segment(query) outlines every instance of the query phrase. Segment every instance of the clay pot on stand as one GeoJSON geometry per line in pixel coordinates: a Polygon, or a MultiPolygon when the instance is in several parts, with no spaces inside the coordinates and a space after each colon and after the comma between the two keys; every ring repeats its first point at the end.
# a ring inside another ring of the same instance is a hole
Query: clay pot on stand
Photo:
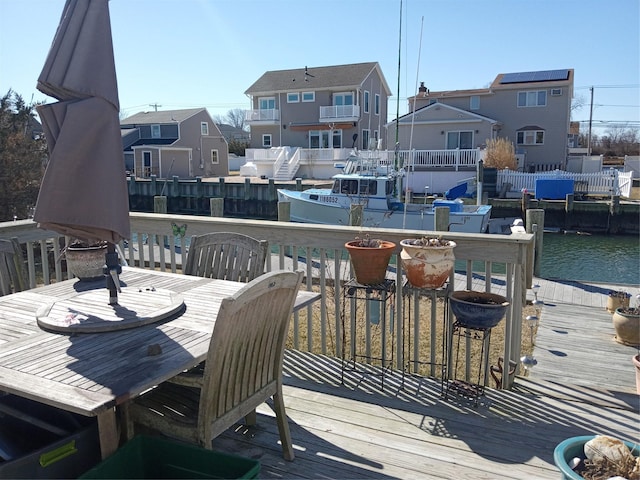
{"type": "Polygon", "coordinates": [[[454,250],[456,243],[448,240],[423,238],[415,240],[411,239],[402,240],[400,244],[402,248],[401,255],[401,261],[409,283],[414,287],[421,288],[436,289],[442,287],[449,277],[454,267],[455,261],[454,250]]]}
{"type": "Polygon", "coordinates": [[[364,285],[374,285],[383,283],[386,277],[386,270],[396,245],[395,243],[387,241],[367,238],[368,239],[358,239],[346,243],[345,248],[349,251],[351,263],[357,282],[364,285]]]}

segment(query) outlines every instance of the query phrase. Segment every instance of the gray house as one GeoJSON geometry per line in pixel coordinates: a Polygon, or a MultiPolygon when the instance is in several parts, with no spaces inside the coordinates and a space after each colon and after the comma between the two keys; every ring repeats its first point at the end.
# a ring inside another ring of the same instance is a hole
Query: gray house
{"type": "MultiPolygon", "coordinates": [[[[483,89],[430,92],[422,83],[416,96],[409,98],[409,113],[398,120],[398,136],[401,150],[414,149],[420,150],[459,149],[479,148],[485,145],[487,140],[502,137],[512,141],[519,159],[519,169],[525,171],[550,170],[566,166],[570,134],[570,117],[574,75],[573,69],[499,74],[488,88],[483,89]]],[[[392,145],[391,140],[395,141],[396,121],[387,125],[388,145],[392,145]]]]}
{"type": "Polygon", "coordinates": [[[229,174],[228,161],[228,143],[205,108],[194,109],[141,112],[120,121],[126,168],[136,177],[145,178],[154,175],[160,178],[169,178],[175,176],[182,178],[225,176],[229,174]]]}
{"type": "Polygon", "coordinates": [[[247,112],[247,121],[251,128],[251,148],[266,148],[283,146],[309,148],[349,148],[355,146],[363,150],[379,144],[378,140],[384,140],[382,132],[387,118],[387,102],[391,92],[377,61],[347,65],[303,68],[266,72],[244,93],[250,97],[252,109],[247,112]]]}

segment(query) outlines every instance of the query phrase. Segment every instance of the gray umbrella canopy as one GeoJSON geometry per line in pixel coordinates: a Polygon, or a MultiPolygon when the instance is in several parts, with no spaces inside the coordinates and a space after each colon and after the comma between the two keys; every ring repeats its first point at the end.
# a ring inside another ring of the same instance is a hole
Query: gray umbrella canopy
{"type": "Polygon", "coordinates": [[[130,237],[128,194],[119,120],[119,103],[108,4],[108,0],[67,0],[58,28],[37,85],[40,91],[60,101],[36,108],[42,121],[49,150],[49,161],[41,186],[34,216],[40,227],[88,241],[102,240],[114,243],[130,237]]]}

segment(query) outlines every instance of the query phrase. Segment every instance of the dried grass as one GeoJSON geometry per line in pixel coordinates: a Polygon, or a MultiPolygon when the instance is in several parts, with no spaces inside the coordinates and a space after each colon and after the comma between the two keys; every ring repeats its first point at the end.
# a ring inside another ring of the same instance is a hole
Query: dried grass
{"type": "Polygon", "coordinates": [[[514,147],[512,142],[505,138],[499,138],[487,140],[484,162],[484,167],[491,167],[499,169],[506,169],[517,170],[517,164],[514,147]]]}
{"type": "MultiPolygon", "coordinates": [[[[444,331],[445,300],[441,297],[436,300],[436,310],[432,327],[431,315],[431,298],[420,297],[420,322],[417,357],[415,350],[415,320],[413,316],[413,302],[409,303],[406,298],[403,307],[405,314],[404,337],[404,358],[407,371],[419,375],[441,377],[441,371],[444,331]],[[432,328],[435,333],[435,350],[431,349],[432,328]],[[432,359],[437,364],[432,368],[432,359]]],[[[355,300],[355,317],[358,323],[355,334],[356,353],[370,356],[368,364],[380,366],[382,355],[382,334],[380,324],[364,324],[367,306],[365,300],[355,300]],[[365,333],[370,329],[370,336],[365,333]]],[[[473,381],[478,377],[481,353],[482,341],[468,341],[463,337],[459,340],[454,337],[453,354],[453,364],[457,365],[456,378],[467,378],[473,381]],[[465,372],[467,353],[469,357],[470,372],[465,372]]],[[[305,309],[299,313],[297,329],[301,348],[306,348],[310,334],[312,341],[312,353],[321,353],[321,339],[320,308],[316,304],[313,308],[310,333],[305,309]]],[[[503,351],[504,339],[505,319],[491,330],[489,354],[489,365],[497,365],[503,351]]],[[[337,356],[335,338],[335,318],[330,310],[326,327],[327,343],[327,355],[337,356]]],[[[386,359],[389,363],[396,356],[391,333],[395,332],[396,324],[389,311],[387,318],[386,359]]],[[[350,348],[350,300],[345,307],[345,356],[349,358],[350,348]]],[[[522,356],[532,352],[529,327],[523,326],[521,342],[522,356]]],[[[530,304],[523,307],[523,317],[536,314],[535,310],[530,304]]],[[[294,326],[292,321],[287,348],[294,348],[293,341],[294,326]]],[[[488,386],[495,387],[493,380],[488,386]]],[[[357,361],[365,361],[362,357],[357,361]]],[[[390,301],[387,308],[391,308],[390,301]]]]}

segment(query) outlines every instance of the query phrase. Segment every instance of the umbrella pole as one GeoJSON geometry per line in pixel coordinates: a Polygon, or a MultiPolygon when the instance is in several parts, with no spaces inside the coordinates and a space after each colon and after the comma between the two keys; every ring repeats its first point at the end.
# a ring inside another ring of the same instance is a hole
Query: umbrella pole
{"type": "Polygon", "coordinates": [[[109,291],[109,305],[116,305],[118,302],[118,294],[121,290],[118,276],[122,272],[122,268],[120,264],[114,243],[108,242],[107,245],[107,252],[105,255],[105,259],[106,267],[105,265],[106,284],[109,291]]]}

